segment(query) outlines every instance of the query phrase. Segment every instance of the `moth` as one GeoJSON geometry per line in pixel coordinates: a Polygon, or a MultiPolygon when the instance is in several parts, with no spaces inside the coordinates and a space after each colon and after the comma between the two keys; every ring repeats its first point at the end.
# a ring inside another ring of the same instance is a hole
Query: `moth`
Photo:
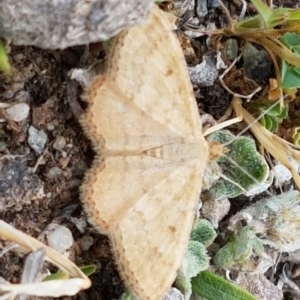
{"type": "Polygon", "coordinates": [[[180,44],[172,30],[172,25],[166,13],[154,5],[145,23],[125,30],[112,39],[107,55],[103,73],[97,76],[86,90],[85,98],[89,105],[81,120],[85,132],[92,142],[96,153],[96,158],[91,169],[87,173],[81,189],[81,197],[90,221],[101,233],[109,237],[118,267],[125,282],[132,292],[141,300],[161,300],[174,281],[186,250],[201,191],[202,177],[208,158],[208,147],[203,135],[198,110],[180,44]]]}

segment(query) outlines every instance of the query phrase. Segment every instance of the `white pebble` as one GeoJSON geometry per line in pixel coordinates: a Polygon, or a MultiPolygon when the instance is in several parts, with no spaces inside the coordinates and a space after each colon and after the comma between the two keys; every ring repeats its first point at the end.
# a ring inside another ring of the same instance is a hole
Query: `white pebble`
{"type": "Polygon", "coordinates": [[[32,126],[30,126],[28,130],[28,132],[29,136],[27,141],[30,147],[34,150],[39,154],[41,154],[45,146],[47,140],[47,136],[45,132],[42,130],[38,130],[32,126]]]}
{"type": "Polygon", "coordinates": [[[58,225],[53,231],[47,234],[47,237],[48,245],[60,253],[63,253],[72,246],[73,242],[73,237],[71,232],[67,227],[60,225],[58,225]]]}
{"type": "Polygon", "coordinates": [[[6,112],[12,121],[17,122],[23,121],[24,120],[28,117],[30,109],[29,105],[25,103],[18,103],[6,109],[6,112]]]}
{"type": "Polygon", "coordinates": [[[46,126],[46,127],[48,131],[52,131],[56,128],[55,127],[53,123],[48,123],[46,126]]]}
{"type": "Polygon", "coordinates": [[[62,136],[57,136],[55,142],[53,143],[53,147],[54,149],[59,151],[63,150],[66,145],[66,139],[62,136]]]}
{"type": "Polygon", "coordinates": [[[283,165],[281,164],[277,164],[274,168],[275,186],[278,187],[285,182],[290,181],[292,177],[292,173],[283,165]]]}

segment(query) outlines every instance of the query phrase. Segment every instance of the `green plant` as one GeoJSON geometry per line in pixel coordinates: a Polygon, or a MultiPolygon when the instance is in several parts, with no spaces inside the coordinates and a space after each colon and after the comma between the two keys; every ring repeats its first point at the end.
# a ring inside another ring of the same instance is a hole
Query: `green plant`
{"type": "Polygon", "coordinates": [[[223,197],[231,198],[246,193],[251,193],[252,190],[257,188],[258,186],[267,182],[270,174],[268,165],[263,157],[258,152],[256,148],[255,141],[251,138],[242,136],[236,137],[228,131],[224,130],[213,133],[208,136],[208,141],[228,145],[225,147],[229,150],[216,160],[210,163],[207,168],[204,175],[204,187],[209,190],[211,198],[217,200],[223,197]]]}
{"type": "Polygon", "coordinates": [[[245,270],[252,267],[255,263],[252,259],[254,254],[262,257],[266,257],[264,245],[268,245],[275,249],[288,252],[298,250],[294,247],[299,244],[300,238],[299,232],[300,228],[300,219],[299,215],[300,211],[300,201],[299,192],[295,190],[291,190],[280,195],[262,199],[240,211],[235,216],[231,217],[230,223],[235,225],[229,228],[233,231],[227,242],[216,254],[214,258],[214,262],[216,266],[222,269],[226,269],[234,265],[238,265],[245,270]],[[249,224],[244,225],[245,218],[249,224]],[[238,220],[235,224],[234,220],[238,220]],[[257,234],[260,234],[258,238],[257,234]]]}
{"type": "MultiPolygon", "coordinates": [[[[67,279],[71,277],[66,273],[62,271],[58,271],[58,272],[51,274],[47,276],[42,280],[45,281],[56,280],[63,279],[67,279]]],[[[78,268],[87,276],[89,276],[93,274],[96,270],[96,266],[94,265],[86,265],[88,266],[83,266],[78,268]]]]}
{"type": "MultiPolygon", "coordinates": [[[[299,50],[299,38],[297,33],[300,28],[300,12],[298,9],[282,8],[272,9],[259,0],[251,0],[251,1],[259,13],[254,16],[238,22],[233,22],[229,27],[212,32],[212,33],[223,34],[229,36],[238,36],[247,41],[256,43],[264,47],[269,54],[273,62],[275,70],[277,82],[281,85],[285,93],[291,94],[295,94],[295,79],[299,79],[298,68],[300,67],[299,50]],[[278,61],[281,61],[281,66],[279,66],[278,61]]],[[[282,94],[280,98],[282,99],[282,94]]]]}
{"type": "Polygon", "coordinates": [[[291,246],[293,250],[300,240],[300,198],[299,191],[295,190],[292,190],[279,195],[262,199],[255,203],[247,207],[240,212],[240,214],[247,214],[251,216],[253,224],[266,224],[261,240],[266,244],[268,244],[277,249],[281,249],[288,252],[287,248],[291,246]]]}
{"type": "Polygon", "coordinates": [[[192,281],[193,292],[197,295],[203,297],[208,300],[222,300],[226,299],[235,300],[257,300],[257,298],[248,292],[237,286],[231,283],[219,276],[208,271],[203,271],[193,278],[192,281]]]}
{"type": "Polygon", "coordinates": [[[242,106],[242,102],[240,98],[234,97],[231,104],[235,112],[239,119],[243,120],[247,124],[254,135],[260,144],[278,161],[290,170],[296,185],[300,189],[300,177],[295,167],[293,166],[288,157],[292,158],[296,161],[300,161],[300,152],[293,147],[288,142],[272,133],[255,120],[253,116],[246,110],[242,106]]]}
{"type": "Polygon", "coordinates": [[[6,52],[5,48],[2,42],[0,42],[0,71],[3,72],[8,73],[10,71],[11,67],[9,63],[9,61],[6,52]]]}
{"type": "MultiPolygon", "coordinates": [[[[283,59],[281,61],[281,81],[282,79],[281,85],[285,92],[290,94],[291,93],[296,93],[296,89],[300,87],[300,69],[299,67],[287,62],[283,59]]],[[[293,53],[299,56],[300,52],[300,35],[294,32],[287,32],[278,39],[285,45],[286,49],[287,48],[293,53]]]]}
{"type": "Polygon", "coordinates": [[[214,262],[217,267],[224,269],[228,268],[234,264],[242,264],[247,261],[254,252],[260,255],[263,253],[264,249],[262,243],[256,235],[256,228],[253,226],[245,226],[233,234],[230,241],[218,251],[214,258],[214,262]]]}
{"type": "Polygon", "coordinates": [[[206,252],[206,248],[213,242],[216,237],[216,233],[213,228],[210,222],[204,219],[201,219],[196,222],[192,231],[186,254],[176,280],[176,285],[181,291],[185,296],[188,300],[192,292],[191,278],[195,277],[198,274],[209,267],[209,261],[210,259],[206,252]]]}
{"type": "Polygon", "coordinates": [[[281,123],[281,121],[287,117],[288,113],[288,107],[286,103],[285,102],[282,106],[279,102],[274,107],[274,102],[264,98],[253,101],[251,101],[248,108],[251,113],[252,113],[254,117],[258,117],[262,115],[262,116],[259,121],[265,128],[272,132],[276,131],[278,128],[279,123],[281,123]]]}

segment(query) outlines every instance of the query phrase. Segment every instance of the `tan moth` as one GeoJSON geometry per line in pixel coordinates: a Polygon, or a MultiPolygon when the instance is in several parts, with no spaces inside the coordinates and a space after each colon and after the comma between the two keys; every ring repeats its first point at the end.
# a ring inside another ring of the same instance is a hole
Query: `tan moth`
{"type": "Polygon", "coordinates": [[[208,147],[203,135],[197,107],[181,47],[177,38],[172,31],[172,25],[164,13],[154,6],[146,23],[126,30],[113,39],[106,61],[104,75],[96,78],[87,90],[85,97],[90,104],[81,121],[86,133],[92,140],[97,156],[93,166],[86,176],[85,181],[81,189],[81,197],[90,220],[99,231],[109,237],[121,275],[133,293],[143,300],[149,299],[160,300],[174,281],[186,249],[201,189],[202,176],[208,157],[208,147]]]}
{"type": "MultiPolygon", "coordinates": [[[[203,172],[208,160],[208,146],[203,133],[197,107],[181,47],[166,14],[154,6],[146,23],[128,29],[122,32],[112,40],[102,75],[97,77],[87,89],[85,97],[89,104],[88,108],[81,121],[86,133],[92,141],[97,155],[93,167],[89,171],[81,188],[81,197],[90,220],[99,231],[109,237],[121,275],[129,288],[141,300],[161,300],[175,279],[185,253],[201,190],[203,172]]],[[[237,121],[229,120],[227,126],[237,121]]]]}

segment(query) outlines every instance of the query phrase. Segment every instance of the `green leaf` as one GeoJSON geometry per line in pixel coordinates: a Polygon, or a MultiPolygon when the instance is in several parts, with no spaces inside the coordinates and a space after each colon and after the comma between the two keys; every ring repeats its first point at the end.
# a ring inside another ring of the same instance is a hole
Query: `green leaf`
{"type": "MultiPolygon", "coordinates": [[[[43,280],[44,281],[56,280],[61,279],[68,279],[69,277],[69,275],[62,271],[58,271],[58,272],[51,274],[45,277],[43,280]]],[[[80,269],[86,276],[90,276],[92,274],[96,271],[96,266],[94,265],[86,265],[88,266],[84,266],[80,267],[80,269]]]]}
{"type": "Polygon", "coordinates": [[[188,245],[188,249],[183,262],[182,267],[183,270],[186,275],[190,278],[196,276],[199,272],[204,270],[208,268],[209,266],[209,261],[210,259],[206,252],[205,246],[199,242],[190,240],[188,245]]]}
{"type": "Polygon", "coordinates": [[[270,116],[274,116],[275,117],[279,115],[281,111],[281,107],[279,102],[278,104],[273,107],[271,108],[273,109],[268,110],[267,114],[270,116]]]}
{"type": "Polygon", "coordinates": [[[300,13],[299,9],[288,9],[288,20],[291,21],[299,21],[300,19],[300,13]]]}
{"type": "Polygon", "coordinates": [[[285,77],[288,67],[288,65],[286,61],[285,60],[281,60],[281,81],[282,79],[281,85],[282,85],[284,77],[285,77]]]}
{"type": "Polygon", "coordinates": [[[277,120],[273,117],[269,115],[264,115],[261,119],[260,121],[263,126],[270,131],[273,132],[278,129],[278,124],[277,120]]]}
{"type": "Polygon", "coordinates": [[[123,293],[120,300],[137,300],[130,292],[126,291],[127,292],[123,293]]]}
{"type": "Polygon", "coordinates": [[[231,239],[226,245],[219,249],[214,258],[214,262],[219,268],[226,269],[235,263],[242,264],[248,260],[252,254],[254,245],[258,251],[262,250],[263,252],[264,248],[260,248],[259,242],[256,237],[256,231],[254,226],[245,226],[236,232],[231,239]]]}
{"type": "Polygon", "coordinates": [[[229,282],[221,277],[214,274],[208,271],[203,271],[196,277],[192,279],[192,289],[194,293],[209,300],[257,300],[257,298],[248,292],[237,286],[229,282]]]}
{"type": "Polygon", "coordinates": [[[282,120],[283,119],[285,119],[288,115],[288,107],[286,104],[282,109],[280,113],[277,117],[282,120]]]}
{"type": "Polygon", "coordinates": [[[298,45],[300,44],[296,45],[293,47],[293,51],[297,54],[299,55],[300,53],[300,45],[298,45]]]}
{"type": "Polygon", "coordinates": [[[188,300],[192,292],[191,285],[191,278],[195,276],[200,272],[208,268],[210,259],[206,252],[204,245],[197,241],[190,240],[188,245],[188,249],[183,260],[183,262],[178,274],[176,281],[176,285],[185,296],[188,300]]]}
{"type": "Polygon", "coordinates": [[[225,269],[229,268],[234,262],[234,257],[233,259],[234,251],[234,247],[233,242],[230,242],[226,244],[226,245],[219,249],[214,258],[214,260],[213,258],[215,264],[218,268],[225,269]]]}
{"type": "Polygon", "coordinates": [[[294,134],[293,137],[293,142],[296,146],[300,147],[300,133],[298,132],[294,134]]]}
{"type": "Polygon", "coordinates": [[[254,236],[253,239],[252,243],[253,247],[253,251],[254,250],[256,254],[261,255],[265,252],[264,246],[262,241],[256,236],[254,236]]]}
{"type": "Polygon", "coordinates": [[[0,41],[0,71],[5,72],[5,73],[9,72],[11,68],[8,57],[7,56],[4,45],[0,41]]]}
{"type": "Polygon", "coordinates": [[[271,122],[269,123],[271,123],[269,129],[269,131],[274,132],[278,129],[278,123],[276,119],[277,118],[275,118],[271,116],[269,116],[271,122]]]}
{"type": "Polygon", "coordinates": [[[238,231],[233,241],[234,256],[233,257],[235,261],[239,262],[243,262],[251,256],[252,252],[252,245],[253,239],[255,236],[256,231],[254,226],[245,226],[238,231]]]}
{"type": "Polygon", "coordinates": [[[233,31],[237,33],[241,33],[246,32],[252,29],[263,28],[264,26],[263,19],[258,15],[254,16],[254,17],[246,19],[236,23],[233,31]]]}
{"type": "Polygon", "coordinates": [[[217,235],[212,225],[208,220],[204,219],[199,219],[195,224],[193,230],[192,230],[190,239],[201,243],[206,247],[210,246],[213,242],[217,235]]]}
{"type": "Polygon", "coordinates": [[[69,278],[69,275],[61,271],[58,271],[58,272],[51,274],[47,276],[42,280],[43,282],[47,281],[56,280],[65,280],[69,278]]]}
{"type": "Polygon", "coordinates": [[[211,197],[216,200],[225,197],[233,198],[259,185],[267,180],[269,172],[267,163],[257,150],[256,147],[255,141],[251,138],[243,136],[237,138],[228,131],[222,130],[209,135],[208,140],[218,142],[222,144],[228,143],[226,147],[230,150],[227,153],[218,159],[217,162],[221,168],[223,176],[210,188],[211,197]]]}
{"type": "Polygon", "coordinates": [[[294,67],[287,65],[288,66],[283,68],[285,68],[284,77],[282,77],[282,84],[281,84],[283,88],[299,88],[300,86],[300,68],[298,67],[294,67]]]}
{"type": "Polygon", "coordinates": [[[265,28],[269,28],[268,26],[269,20],[273,13],[272,9],[265,4],[260,0],[251,0],[251,1],[255,7],[259,14],[263,20],[265,25],[265,28]]]}
{"type": "Polygon", "coordinates": [[[300,36],[297,34],[293,32],[287,32],[278,39],[288,48],[291,49],[294,47],[292,46],[296,46],[300,44],[300,36]]]}
{"type": "Polygon", "coordinates": [[[95,274],[96,269],[96,265],[88,265],[80,267],[80,270],[87,276],[89,276],[93,274],[94,272],[95,274]]]}
{"type": "Polygon", "coordinates": [[[266,128],[267,128],[266,119],[265,120],[264,115],[259,121],[261,125],[265,127],[266,128]]]}

